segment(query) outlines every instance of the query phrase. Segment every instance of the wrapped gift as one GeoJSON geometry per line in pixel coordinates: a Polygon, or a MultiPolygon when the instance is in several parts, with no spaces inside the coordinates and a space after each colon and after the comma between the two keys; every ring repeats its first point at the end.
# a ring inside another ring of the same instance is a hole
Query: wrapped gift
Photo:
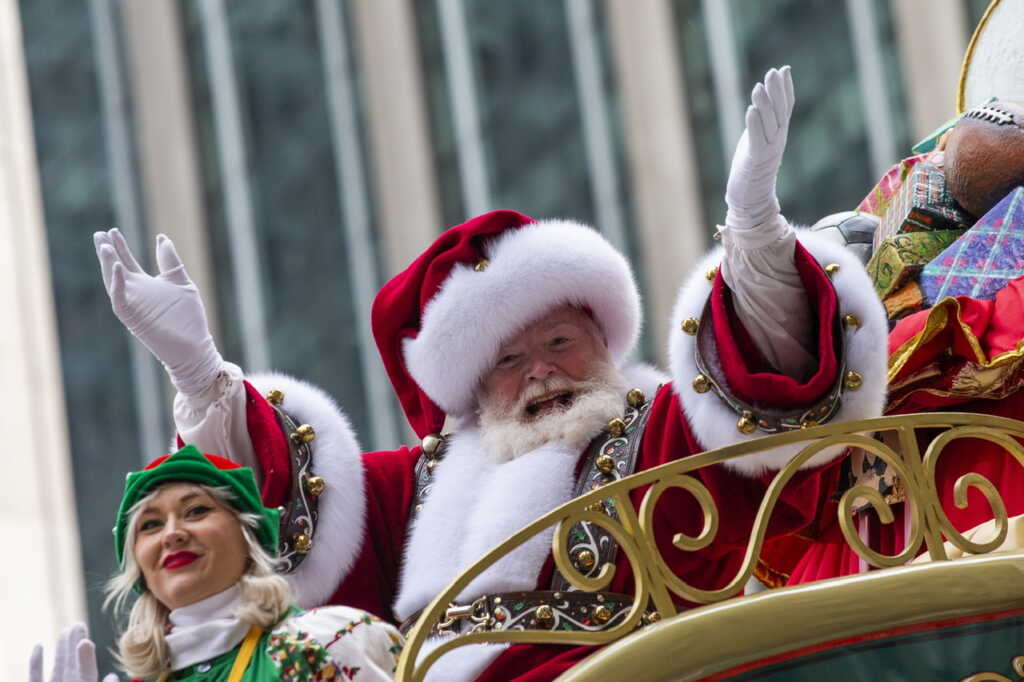
{"type": "Polygon", "coordinates": [[[867,266],[867,270],[879,296],[883,301],[918,275],[927,264],[963,234],[964,230],[935,230],[929,231],[909,232],[888,237],[878,247],[867,266]]]}
{"type": "Polygon", "coordinates": [[[876,251],[884,239],[903,233],[931,230],[967,229],[974,219],[958,206],[948,190],[944,173],[936,166],[923,160],[912,167],[899,189],[889,202],[875,235],[874,244],[876,251]]]}
{"type": "Polygon", "coordinates": [[[883,304],[886,310],[888,319],[894,322],[905,316],[923,309],[924,305],[923,293],[917,281],[910,281],[884,299],[883,304]]]}
{"type": "Polygon", "coordinates": [[[919,277],[926,304],[931,305],[946,297],[965,296],[989,300],[1011,280],[1024,275],[1024,188],[1018,187],[1007,195],[954,243],[946,248],[924,267],[919,277]]]}
{"type": "Polygon", "coordinates": [[[857,207],[857,211],[868,213],[878,216],[883,216],[889,204],[900,188],[913,167],[927,158],[927,154],[919,154],[902,160],[891,168],[878,182],[875,186],[857,207]]]}

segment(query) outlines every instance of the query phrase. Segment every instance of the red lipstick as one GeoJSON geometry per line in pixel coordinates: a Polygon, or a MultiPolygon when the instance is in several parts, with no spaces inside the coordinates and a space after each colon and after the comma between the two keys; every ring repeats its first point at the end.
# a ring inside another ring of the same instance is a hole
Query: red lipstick
{"type": "Polygon", "coordinates": [[[168,555],[162,562],[162,568],[167,569],[175,569],[189,564],[199,558],[199,555],[192,552],[182,551],[168,555]]]}

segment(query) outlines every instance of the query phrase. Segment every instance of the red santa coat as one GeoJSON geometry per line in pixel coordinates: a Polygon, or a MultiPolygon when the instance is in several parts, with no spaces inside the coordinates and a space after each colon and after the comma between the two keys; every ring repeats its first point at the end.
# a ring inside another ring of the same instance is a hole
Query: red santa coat
{"type": "MultiPolygon", "coordinates": [[[[887,414],[940,411],[958,411],[1024,419],[1024,393],[1018,391],[1024,379],[1024,277],[1012,281],[990,301],[961,297],[945,299],[932,308],[902,319],[888,337],[893,389],[889,397],[887,414]]],[[[936,482],[940,500],[951,522],[961,533],[993,518],[983,494],[971,488],[966,508],[958,509],[953,500],[953,487],[957,479],[969,472],[978,472],[997,486],[1010,516],[1024,514],[1024,468],[1000,446],[980,439],[964,439],[952,442],[937,464],[936,482]]],[[[846,543],[839,528],[836,503],[824,507],[820,535],[793,570],[791,584],[856,573],[864,567],[846,543]]],[[[865,511],[869,545],[880,551],[894,555],[904,548],[904,504],[895,508],[896,520],[891,524],[881,524],[873,511],[865,511]]],[[[922,452],[928,443],[921,441],[922,452]]]]}
{"type": "MultiPolygon", "coordinates": [[[[482,474],[472,464],[472,430],[454,436],[445,459],[436,469],[434,487],[412,530],[409,523],[414,491],[414,467],[422,452],[419,447],[362,454],[332,451],[323,440],[349,427],[326,396],[283,376],[256,378],[247,388],[247,424],[263,476],[266,505],[284,503],[290,474],[286,441],[261,393],[274,387],[285,392],[284,410],[318,429],[313,471],[328,480],[313,550],[299,571],[301,602],[343,604],[365,609],[394,623],[426,605],[469,562],[536,517],[569,499],[582,453],[537,451],[482,474]],[[341,515],[335,507],[339,499],[357,500],[341,515]],[[443,492],[446,476],[452,493],[443,492]]],[[[864,390],[845,399],[837,419],[875,417],[881,412],[884,360],[877,337],[885,331],[884,314],[871,293],[865,273],[848,252],[809,236],[796,251],[797,266],[819,321],[819,370],[803,383],[765,370],[755,345],[730,309],[728,291],[719,275],[711,285],[702,274],[722,258],[712,253],[682,289],[674,315],[676,320],[699,316],[710,298],[719,363],[729,385],[746,400],[785,408],[813,403],[835,384],[844,343],[847,366],[852,362],[865,376],[864,390]],[[835,320],[853,309],[864,321],[863,326],[840,331],[835,320]],[[840,262],[840,273],[828,278],[820,265],[840,262]]],[[[670,543],[675,532],[697,534],[704,522],[695,499],[675,488],[665,493],[655,513],[656,536],[663,556],[679,578],[708,590],[724,586],[739,570],[752,522],[773,470],[789,459],[793,449],[731,461],[696,473],[720,506],[720,528],[713,544],[698,552],[682,552],[670,543]]],[[[697,372],[692,350],[693,337],[676,330],[671,337],[672,381],[655,394],[638,455],[637,472],[718,446],[758,436],[738,433],[735,414],[712,392],[698,393],[689,386],[697,372]]],[[[516,645],[499,652],[485,646],[465,647],[442,658],[438,665],[464,654],[449,674],[488,680],[551,680],[593,651],[587,647],[516,645]]],[[[786,537],[808,527],[835,486],[835,452],[820,454],[787,486],[769,525],[768,538],[786,537]]],[[[474,583],[478,593],[549,588],[553,568],[549,538],[542,537],[513,561],[474,583]]],[[[633,593],[633,578],[628,564],[620,554],[610,591],[633,593]]],[[[645,489],[632,493],[638,506],[645,489]]]]}

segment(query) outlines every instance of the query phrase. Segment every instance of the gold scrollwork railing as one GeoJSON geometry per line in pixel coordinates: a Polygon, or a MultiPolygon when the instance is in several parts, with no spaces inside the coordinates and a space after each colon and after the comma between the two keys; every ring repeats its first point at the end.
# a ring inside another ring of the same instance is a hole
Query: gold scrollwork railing
{"type": "Polygon", "coordinates": [[[911,517],[904,550],[890,556],[869,548],[860,537],[852,519],[853,500],[866,498],[884,524],[895,521],[891,503],[874,489],[860,484],[845,491],[839,502],[840,526],[846,542],[865,562],[876,567],[899,567],[917,555],[924,543],[931,560],[948,560],[943,539],[965,553],[978,554],[992,551],[1004,542],[1008,528],[1007,512],[995,485],[980,474],[969,472],[954,482],[954,505],[965,509],[969,488],[977,488],[985,498],[997,525],[996,536],[986,543],[971,542],[956,530],[942,507],[935,479],[937,463],[950,444],[962,439],[982,439],[1001,446],[1024,467],[1024,447],[1015,439],[1024,437],[1024,421],[970,413],[930,413],[877,418],[823,426],[771,436],[693,455],[617,480],[554,509],[505,540],[462,573],[427,606],[409,634],[395,675],[399,681],[420,682],[437,659],[455,648],[476,643],[532,643],[601,646],[633,632],[646,612],[655,610],[662,619],[672,617],[679,611],[671,595],[705,605],[738,595],[753,574],[773,510],[785,486],[807,460],[824,449],[839,446],[860,448],[883,460],[900,478],[911,517]],[[580,522],[593,523],[609,532],[631,567],[635,584],[634,600],[625,617],[615,626],[604,631],[512,630],[480,631],[449,637],[423,656],[420,652],[431,631],[465,587],[496,562],[533,537],[555,527],[552,541],[555,564],[575,589],[591,592],[606,589],[614,577],[616,565],[606,562],[594,576],[582,575],[569,556],[569,531],[580,522]],[[675,487],[690,493],[699,504],[703,518],[703,529],[695,536],[676,533],[672,544],[683,551],[698,551],[712,544],[719,528],[719,511],[709,490],[692,473],[728,460],[802,441],[808,444],[773,476],[758,509],[740,568],[722,588],[710,590],[695,587],[674,574],[657,547],[653,528],[654,510],[664,492],[675,487]],[[918,435],[925,430],[944,429],[921,454],[918,435]],[[619,514],[617,520],[595,509],[595,504],[610,500],[619,514]],[[630,492],[649,485],[638,510],[632,504],[630,492]]]}

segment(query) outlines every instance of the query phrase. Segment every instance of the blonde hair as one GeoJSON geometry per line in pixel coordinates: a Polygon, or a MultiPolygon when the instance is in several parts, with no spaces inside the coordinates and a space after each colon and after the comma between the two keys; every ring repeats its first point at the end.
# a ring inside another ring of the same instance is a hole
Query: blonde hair
{"type": "MultiPolygon", "coordinates": [[[[232,503],[234,498],[229,488],[195,484],[195,488],[201,490],[238,518],[248,550],[249,562],[238,584],[241,590],[241,605],[234,613],[242,622],[264,628],[276,625],[292,603],[292,592],[287,580],[275,572],[278,561],[260,545],[253,530],[260,520],[256,514],[239,511],[232,503]]],[[[136,599],[129,612],[127,626],[118,639],[116,657],[122,669],[132,677],[144,679],[155,677],[170,668],[170,653],[165,637],[170,610],[147,590],[136,599]]],[[[159,491],[159,486],[141,499],[129,510],[123,568],[107,581],[104,608],[112,606],[115,613],[122,612],[137,583],[142,580],[142,573],[135,559],[133,550],[136,537],[136,523],[139,513],[159,491]]]]}

